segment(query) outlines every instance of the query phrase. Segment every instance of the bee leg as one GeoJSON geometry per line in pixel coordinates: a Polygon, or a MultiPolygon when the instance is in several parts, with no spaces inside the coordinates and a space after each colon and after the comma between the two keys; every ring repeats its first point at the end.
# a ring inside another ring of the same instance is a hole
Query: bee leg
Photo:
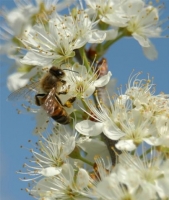
{"type": "Polygon", "coordinates": [[[55,97],[59,103],[63,106],[64,106],[61,101],[57,95],[55,95],[55,97]]]}
{"type": "Polygon", "coordinates": [[[76,99],[76,97],[72,97],[68,99],[63,106],[68,107],[66,108],[70,108],[72,105],[72,104],[76,99]]]}
{"type": "Polygon", "coordinates": [[[64,86],[66,83],[66,81],[65,80],[61,80],[61,81],[64,86]]]}
{"type": "Polygon", "coordinates": [[[41,106],[44,102],[46,98],[46,94],[39,94],[35,95],[35,103],[37,106],[41,106]]]}
{"type": "Polygon", "coordinates": [[[58,92],[58,95],[63,94],[67,94],[68,92],[68,90],[66,90],[64,91],[58,92]]]}

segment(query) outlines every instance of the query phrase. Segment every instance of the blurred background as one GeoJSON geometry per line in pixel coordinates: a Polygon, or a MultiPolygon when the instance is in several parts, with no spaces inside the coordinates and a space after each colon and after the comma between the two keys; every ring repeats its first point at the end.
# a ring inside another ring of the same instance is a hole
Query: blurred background
{"type": "MultiPolygon", "coordinates": [[[[19,177],[23,177],[15,172],[22,168],[22,165],[26,162],[25,158],[29,155],[29,149],[31,146],[28,142],[28,140],[36,141],[37,137],[32,134],[32,131],[35,127],[35,121],[32,115],[26,114],[18,115],[16,110],[18,106],[14,103],[8,102],[7,98],[10,93],[8,90],[6,85],[8,73],[12,62],[5,57],[1,55],[0,60],[0,98],[1,102],[0,107],[0,136],[1,134],[0,142],[0,158],[1,156],[0,165],[1,163],[0,169],[1,187],[0,196],[2,200],[29,200],[34,199],[23,190],[22,192],[21,188],[26,188],[28,184],[19,180],[19,177]],[[19,148],[22,144],[25,148],[19,148]]],[[[156,94],[162,92],[169,93],[169,38],[160,38],[151,40],[157,49],[159,54],[158,59],[151,61],[144,56],[141,48],[137,41],[131,38],[123,38],[111,47],[105,56],[108,62],[109,68],[112,72],[113,76],[117,81],[117,86],[123,85],[125,91],[125,85],[133,69],[135,69],[135,72],[143,71],[143,75],[141,77],[147,78],[147,73],[149,73],[150,77],[154,77],[154,82],[156,85],[156,94]]],[[[169,14],[169,0],[164,0],[160,2],[165,4],[165,7],[162,11],[161,18],[166,20],[169,14]]],[[[10,10],[15,7],[13,0],[1,0],[0,7],[5,6],[10,10]]],[[[161,26],[165,29],[164,35],[169,35],[169,31],[167,30],[168,22],[167,22],[161,26]]]]}

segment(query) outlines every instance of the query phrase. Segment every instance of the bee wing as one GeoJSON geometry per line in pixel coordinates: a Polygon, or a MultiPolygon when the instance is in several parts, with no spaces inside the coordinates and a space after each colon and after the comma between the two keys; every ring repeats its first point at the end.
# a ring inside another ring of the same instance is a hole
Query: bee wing
{"type": "Polygon", "coordinates": [[[46,100],[45,101],[43,106],[46,111],[49,115],[52,115],[54,113],[55,109],[56,102],[57,100],[55,96],[56,92],[56,89],[54,88],[53,87],[47,96],[46,100]]]}
{"type": "Polygon", "coordinates": [[[14,101],[22,99],[26,99],[29,100],[33,94],[34,96],[36,92],[40,90],[40,86],[39,81],[37,82],[35,82],[25,86],[15,91],[8,96],[8,100],[10,101],[14,101]]]}

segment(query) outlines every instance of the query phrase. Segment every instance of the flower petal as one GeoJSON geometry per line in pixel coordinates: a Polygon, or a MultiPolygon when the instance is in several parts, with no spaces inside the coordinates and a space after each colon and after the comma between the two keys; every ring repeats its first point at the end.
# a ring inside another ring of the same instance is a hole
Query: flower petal
{"type": "Polygon", "coordinates": [[[160,141],[159,138],[153,137],[154,136],[147,138],[143,139],[145,142],[152,146],[156,146],[160,145],[160,141]]]}
{"type": "Polygon", "coordinates": [[[37,112],[36,117],[36,123],[37,121],[36,127],[33,132],[35,134],[39,134],[46,130],[46,129],[48,125],[47,121],[49,120],[49,116],[48,116],[46,111],[42,108],[37,112]]]}
{"type": "Polygon", "coordinates": [[[65,163],[67,164],[63,164],[62,167],[62,176],[63,174],[65,184],[68,185],[73,181],[74,175],[74,171],[73,167],[69,164],[65,163]]]}
{"type": "Polygon", "coordinates": [[[33,65],[44,66],[50,64],[52,61],[52,57],[51,59],[46,57],[43,57],[34,53],[30,52],[29,52],[19,61],[24,64],[33,65]]]}
{"type": "Polygon", "coordinates": [[[106,40],[114,40],[118,35],[118,29],[112,29],[104,31],[106,32],[106,40]]]}
{"type": "Polygon", "coordinates": [[[94,82],[95,87],[102,87],[106,85],[109,81],[111,76],[112,76],[112,73],[109,71],[108,73],[100,78],[94,82]]]}
{"type": "Polygon", "coordinates": [[[60,157],[66,159],[64,158],[68,155],[74,150],[75,146],[75,136],[74,138],[73,136],[68,139],[70,140],[67,140],[63,147],[62,146],[63,150],[62,153],[60,157]]]}
{"type": "Polygon", "coordinates": [[[109,138],[113,140],[117,140],[124,136],[126,134],[124,133],[117,127],[110,124],[111,125],[107,125],[106,127],[106,124],[103,128],[103,133],[109,138]]]}
{"type": "Polygon", "coordinates": [[[48,177],[60,174],[62,170],[62,168],[58,167],[47,167],[49,168],[45,168],[40,171],[39,174],[41,174],[47,177],[48,177]]]}
{"type": "Polygon", "coordinates": [[[138,15],[138,11],[142,11],[144,9],[144,5],[145,5],[144,1],[140,0],[129,0],[125,2],[122,6],[122,8],[125,12],[128,17],[131,16],[136,16],[138,15]]]}
{"type": "Polygon", "coordinates": [[[132,151],[136,149],[136,146],[133,142],[133,140],[119,140],[121,141],[117,141],[119,142],[115,145],[117,149],[121,150],[132,151]]]}
{"type": "Polygon", "coordinates": [[[89,175],[85,169],[80,168],[77,174],[76,181],[77,186],[81,189],[86,188],[88,186],[90,177],[89,176],[89,175]]]}
{"type": "Polygon", "coordinates": [[[150,42],[150,46],[148,47],[142,47],[144,55],[148,58],[148,59],[153,60],[157,59],[158,55],[158,53],[154,45],[150,42]]]}
{"type": "Polygon", "coordinates": [[[8,76],[7,82],[7,86],[10,91],[14,91],[20,88],[25,86],[29,81],[29,79],[23,78],[23,75],[26,73],[16,72],[8,76]]]}
{"type": "Polygon", "coordinates": [[[88,40],[89,43],[102,43],[105,39],[106,37],[106,33],[102,31],[96,30],[98,31],[93,31],[93,32],[88,40]]]}
{"type": "MultiPolygon", "coordinates": [[[[89,138],[85,139],[83,142],[82,141],[79,145],[81,149],[85,152],[86,152],[85,160],[86,158],[89,161],[94,163],[95,162],[94,157],[97,155],[101,156],[103,158],[109,156],[109,152],[105,143],[95,138],[89,138]]],[[[108,163],[106,159],[105,162],[105,166],[108,167],[109,163],[109,161],[108,163]]],[[[86,166],[86,170],[87,169],[90,167],[86,166]]],[[[81,138],[82,140],[82,137],[81,138]]]]}
{"type": "Polygon", "coordinates": [[[132,35],[139,43],[142,47],[150,47],[150,43],[149,39],[145,36],[144,37],[134,32],[132,35]]]}
{"type": "Polygon", "coordinates": [[[87,136],[95,136],[99,135],[102,131],[103,127],[103,123],[95,122],[89,120],[85,120],[81,122],[80,122],[75,125],[75,129],[80,133],[87,136]]]}
{"type": "Polygon", "coordinates": [[[95,86],[91,84],[86,91],[85,90],[82,97],[84,98],[87,98],[91,96],[94,92],[95,90],[95,86]]]}

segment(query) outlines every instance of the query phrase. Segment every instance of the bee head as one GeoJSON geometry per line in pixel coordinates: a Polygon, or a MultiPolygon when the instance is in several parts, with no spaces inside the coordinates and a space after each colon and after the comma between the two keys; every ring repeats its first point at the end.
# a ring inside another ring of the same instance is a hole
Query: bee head
{"type": "Polygon", "coordinates": [[[63,70],[58,68],[54,66],[53,66],[49,69],[49,73],[58,78],[62,78],[66,75],[65,74],[63,70]]]}

